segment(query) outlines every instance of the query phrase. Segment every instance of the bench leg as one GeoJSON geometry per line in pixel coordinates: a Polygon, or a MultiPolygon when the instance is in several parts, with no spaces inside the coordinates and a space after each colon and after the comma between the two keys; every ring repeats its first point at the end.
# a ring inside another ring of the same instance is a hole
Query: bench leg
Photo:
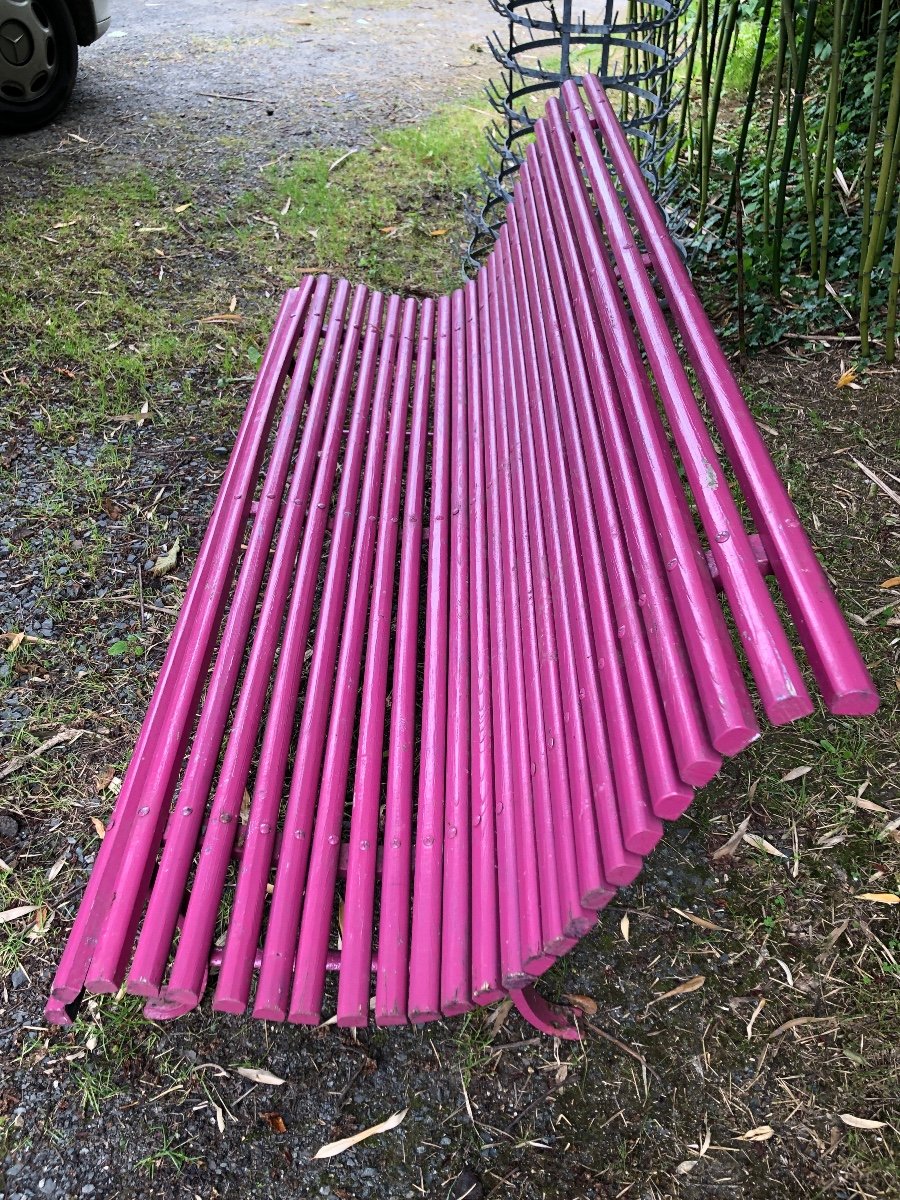
{"type": "Polygon", "coordinates": [[[532,984],[522,989],[511,990],[509,994],[520,1014],[540,1032],[569,1040],[580,1040],[581,1036],[576,1023],[576,1017],[581,1015],[581,1009],[554,1004],[544,999],[532,984]]]}

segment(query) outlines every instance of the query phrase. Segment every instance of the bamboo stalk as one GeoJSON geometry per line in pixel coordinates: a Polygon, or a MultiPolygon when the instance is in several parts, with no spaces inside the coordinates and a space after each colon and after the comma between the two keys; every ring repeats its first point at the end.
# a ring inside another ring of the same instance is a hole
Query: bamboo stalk
{"type": "Polygon", "coordinates": [[[774,152],[777,144],[781,101],[781,89],[784,75],[787,47],[787,39],[784,22],[779,21],[779,47],[773,89],[773,94],[763,173],[763,215],[764,237],[768,249],[771,236],[771,206],[770,189],[774,152]]]}
{"type": "Polygon", "coordinates": [[[722,222],[721,233],[722,238],[726,236],[732,210],[734,210],[738,191],[738,182],[743,163],[744,155],[751,122],[754,114],[757,91],[765,53],[766,40],[772,13],[774,0],[764,0],[764,6],[760,21],[759,39],[748,88],[747,100],[736,152],[734,169],[729,196],[722,222]]]}
{"type": "Polygon", "coordinates": [[[731,0],[725,19],[725,27],[722,34],[712,91],[708,144],[706,148],[707,160],[707,174],[710,174],[712,159],[712,145],[715,134],[726,68],[736,25],[740,0],[731,0]]]}
{"type": "Polygon", "coordinates": [[[896,180],[900,145],[897,136],[898,119],[900,115],[900,46],[895,53],[894,66],[876,198],[872,214],[871,227],[862,279],[860,299],[860,327],[861,351],[864,356],[868,355],[872,274],[882,250],[886,224],[893,202],[893,193],[896,180]]]}
{"type": "Polygon", "coordinates": [[[812,185],[804,105],[806,83],[814,33],[817,0],[810,0],[807,9],[802,47],[798,55],[796,40],[796,22],[793,0],[781,0],[782,19],[784,23],[793,73],[794,93],[781,166],[775,225],[775,277],[780,283],[780,254],[787,181],[791,168],[795,140],[799,139],[803,187],[810,244],[810,262],[815,262],[817,241],[816,230],[816,199],[812,185]]]}
{"type": "Polygon", "coordinates": [[[833,0],[834,7],[831,58],[828,95],[825,122],[827,126],[825,172],[822,202],[822,220],[818,283],[818,297],[823,298],[826,293],[826,279],[833,179],[838,102],[841,83],[841,70],[842,0],[833,0]]]}
{"type": "Polygon", "coordinates": [[[702,227],[708,196],[709,176],[706,151],[709,135],[709,37],[707,0],[699,0],[698,19],[700,23],[700,60],[701,101],[700,124],[700,194],[697,221],[698,228],[702,227]]]}
{"type": "MultiPolygon", "coordinates": [[[[684,89],[679,120],[679,129],[674,154],[676,162],[680,157],[685,143],[686,134],[690,118],[690,104],[692,96],[692,81],[697,47],[700,31],[700,16],[698,11],[691,34],[691,38],[687,56],[685,62],[684,89]]],[[[689,140],[689,167],[693,167],[693,147],[689,140]]]]}
{"type": "Polygon", "coordinates": [[[863,272],[867,256],[871,220],[872,186],[876,146],[881,112],[881,94],[886,54],[888,26],[890,6],[887,2],[882,2],[879,22],[877,46],[869,127],[865,155],[862,188],[862,227],[857,291],[861,293],[863,272]]]}
{"type": "Polygon", "coordinates": [[[887,308],[887,315],[885,332],[886,354],[887,362],[893,364],[896,356],[896,339],[898,296],[900,292],[900,214],[899,212],[895,234],[887,308]]]}

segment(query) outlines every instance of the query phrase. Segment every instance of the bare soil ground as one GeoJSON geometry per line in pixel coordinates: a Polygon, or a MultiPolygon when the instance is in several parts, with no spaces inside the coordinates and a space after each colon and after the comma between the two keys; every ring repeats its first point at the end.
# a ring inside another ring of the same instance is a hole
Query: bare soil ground
{"type": "MultiPolygon", "coordinates": [[[[332,266],[372,283],[434,291],[453,277],[459,235],[460,146],[448,143],[444,104],[469,112],[490,65],[476,49],[493,16],[482,0],[403,4],[117,3],[115,37],[86,52],[72,110],[50,131],[0,143],[0,631],[0,911],[30,909],[0,926],[0,1198],[428,1198],[805,1200],[897,1197],[898,908],[862,896],[897,893],[899,588],[881,585],[900,574],[899,472],[900,374],[876,363],[858,375],[859,389],[835,387],[853,347],[791,343],[751,360],[743,377],[750,400],[874,671],[885,703],[876,720],[855,723],[819,713],[789,730],[767,731],[672,827],[635,886],[617,897],[596,929],[544,982],[549,995],[578,994],[589,1010],[580,1045],[538,1037],[507,1008],[418,1029],[347,1031],[272,1027],[200,1011],[173,1025],[147,1024],[132,1000],[88,1001],[72,1031],[47,1029],[41,1013],[52,971],[138,730],[279,292],[301,267],[332,266]],[[316,1148],[408,1107],[403,1125],[330,1161],[313,1161],[316,1148]],[[185,556],[177,573],[154,581],[141,567],[179,537],[185,556]],[[199,326],[197,317],[228,311],[232,295],[242,322],[199,326]],[[235,1072],[262,1067],[286,1082],[261,1086],[235,1072]],[[752,840],[714,857],[744,820],[752,840]],[[704,986],[660,1001],[659,996],[700,975],[704,986]],[[382,131],[433,117],[423,133],[382,131]],[[356,145],[362,149],[329,177],[328,166],[356,145]],[[261,104],[202,94],[245,95],[261,104]]],[[[466,136],[475,154],[480,114],[466,136]]]]}

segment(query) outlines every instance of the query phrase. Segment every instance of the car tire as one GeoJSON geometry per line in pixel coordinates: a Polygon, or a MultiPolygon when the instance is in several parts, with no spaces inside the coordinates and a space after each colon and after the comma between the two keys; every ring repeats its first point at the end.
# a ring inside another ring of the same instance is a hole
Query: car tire
{"type": "Polygon", "coordinates": [[[0,135],[25,133],[51,122],[68,103],[74,86],[78,64],[78,40],[67,0],[0,0],[0,135]]]}

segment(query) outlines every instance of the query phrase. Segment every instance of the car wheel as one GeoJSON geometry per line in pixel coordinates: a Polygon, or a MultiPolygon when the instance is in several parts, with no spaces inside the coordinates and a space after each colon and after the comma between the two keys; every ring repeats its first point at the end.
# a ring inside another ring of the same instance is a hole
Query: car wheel
{"type": "Polygon", "coordinates": [[[78,62],[78,46],[76,32],[66,0],[0,0],[0,133],[23,133],[37,128],[54,119],[68,102],[74,85],[78,62]]]}

